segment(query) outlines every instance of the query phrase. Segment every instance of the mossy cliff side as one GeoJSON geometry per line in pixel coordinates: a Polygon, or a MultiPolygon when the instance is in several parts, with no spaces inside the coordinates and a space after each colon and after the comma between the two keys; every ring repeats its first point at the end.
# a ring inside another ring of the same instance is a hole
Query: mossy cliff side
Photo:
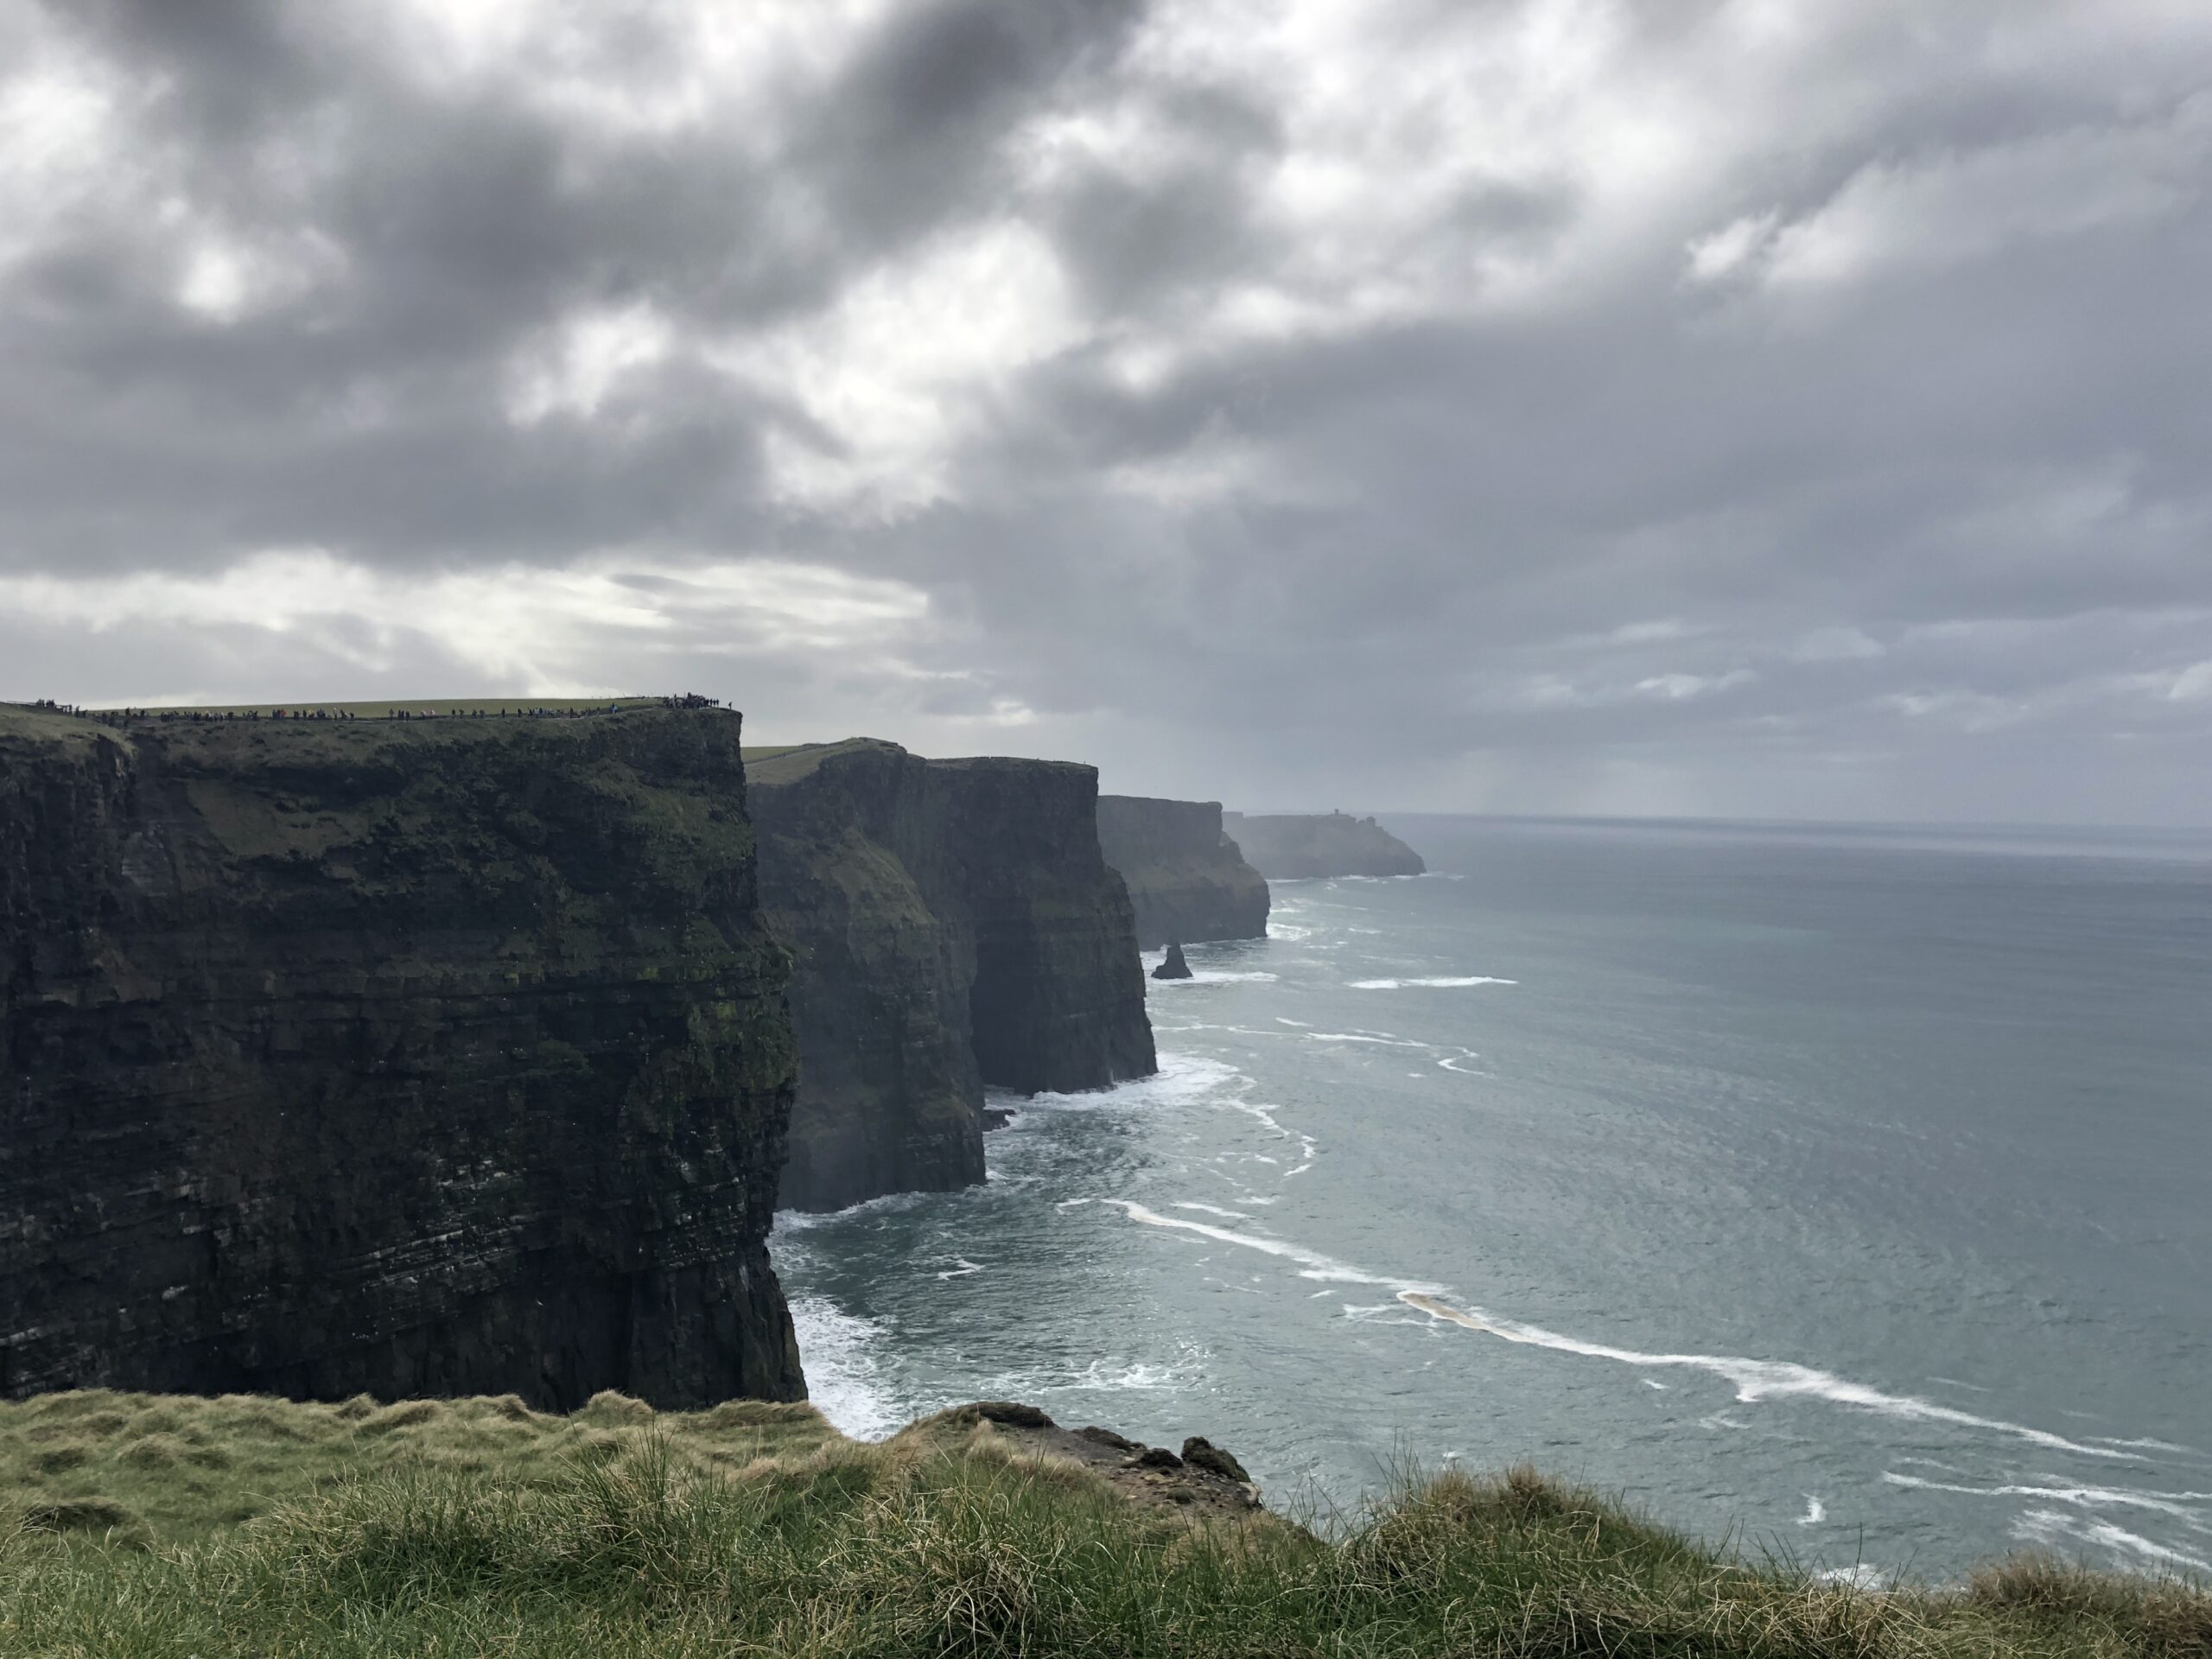
{"type": "Polygon", "coordinates": [[[1224,831],[1221,804],[1104,795],[1098,803],[1099,839],[1105,861],[1122,875],[1130,892],[1141,949],[1158,949],[1169,943],[1263,938],[1270,900],[1265,878],[1245,860],[1240,849],[1224,831]]]}
{"type": "Polygon", "coordinates": [[[1387,876],[1424,874],[1427,866],[1419,854],[1380,826],[1373,817],[1357,818],[1336,811],[1326,815],[1249,816],[1234,813],[1224,815],[1224,830],[1234,838],[1253,866],[1269,880],[1331,877],[1350,875],[1387,876]]]}
{"type": "Polygon", "coordinates": [[[1097,850],[1096,772],[1084,766],[1021,760],[925,760],[887,742],[858,740],[757,757],[751,765],[752,810],[761,836],[761,893],[771,925],[794,950],[792,1004],[802,1059],[781,1202],[796,1209],[828,1210],[888,1192],[953,1189],[982,1179],[982,1102],[986,1084],[1026,1093],[1086,1090],[1151,1073],[1156,1065],[1128,893],[1097,850]]]}
{"type": "Polygon", "coordinates": [[[784,996],[787,958],[761,926],[735,715],[649,708],[563,720],[130,721],[114,729],[64,716],[0,709],[0,1396],[82,1385],[330,1398],[505,1392],[564,1409],[611,1387],[667,1407],[804,1394],[790,1319],[766,1252],[796,1059],[784,996]]]}

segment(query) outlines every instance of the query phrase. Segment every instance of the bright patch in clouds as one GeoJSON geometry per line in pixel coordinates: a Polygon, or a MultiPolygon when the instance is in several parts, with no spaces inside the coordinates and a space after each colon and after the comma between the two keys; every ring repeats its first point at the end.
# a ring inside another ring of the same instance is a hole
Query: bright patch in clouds
{"type": "Polygon", "coordinates": [[[774,492],[782,502],[867,519],[897,518],[953,495],[950,464],[999,386],[1077,337],[1065,278],[1051,245],[1031,226],[1003,221],[939,244],[908,264],[884,268],[853,286],[827,311],[761,336],[729,341],[709,351],[709,359],[734,377],[798,405],[808,419],[774,428],[767,443],[774,492]]]}
{"type": "Polygon", "coordinates": [[[649,690],[656,657],[720,652],[770,658],[803,652],[894,652],[929,616],[927,596],[903,582],[855,576],[821,567],[768,559],[689,560],[610,553],[562,569],[514,566],[415,575],[377,570],[319,549],[263,551],[204,578],[149,572],[106,580],[0,575],[0,607],[26,622],[99,634],[141,624],[249,630],[305,638],[334,658],[358,669],[381,671],[411,645],[426,645],[522,693],[588,695],[626,688],[592,676],[591,665],[620,663],[634,677],[627,690],[649,690]]]}

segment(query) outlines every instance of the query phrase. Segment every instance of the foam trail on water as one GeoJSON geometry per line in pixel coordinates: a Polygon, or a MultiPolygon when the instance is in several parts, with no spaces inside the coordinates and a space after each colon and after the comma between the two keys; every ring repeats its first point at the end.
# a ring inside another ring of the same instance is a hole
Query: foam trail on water
{"type": "Polygon", "coordinates": [[[1122,1208],[1130,1218],[1147,1225],[1190,1232],[1223,1243],[1249,1249],[1300,1263],[1300,1277],[1332,1282],[1369,1284],[1395,1289],[1402,1295],[1408,1290],[1427,1291],[1436,1287],[1412,1285],[1408,1281],[1374,1275],[1290,1242],[1162,1215],[1130,1200],[1106,1198],[1098,1201],[1122,1208]]]}
{"type": "Polygon", "coordinates": [[[2120,1553],[2126,1553],[2168,1568],[2179,1567],[2212,1573],[2212,1560],[2167,1547],[2107,1522],[2085,1520],[2055,1510],[2029,1510],[2013,1526],[2014,1535],[2027,1542],[2059,1547],[2070,1538],[2120,1553]]]}
{"type": "Polygon", "coordinates": [[[1401,1290],[1400,1299],[1440,1319],[1509,1341],[1647,1368],[1688,1368],[1707,1371],[1732,1383],[1742,1402],[1804,1395],[1901,1419],[1942,1423],[2001,1433],[2046,1448],[2102,1459],[2142,1462],[2140,1453],[2073,1440],[2044,1430],[1971,1414],[1909,1395],[1894,1395],[1796,1363],[1698,1354],[1649,1354],[1575,1338],[1535,1326],[1455,1308],[1426,1290],[1401,1290]]]}
{"type": "Polygon", "coordinates": [[[1251,1220],[1251,1217],[1245,1212],[1195,1201],[1182,1201],[1173,1204],[1171,1207],[1211,1214],[1227,1219],[1238,1220],[1251,1220]]]}
{"type": "Polygon", "coordinates": [[[2212,1500],[2212,1493],[2188,1491],[2160,1494],[2121,1488],[2075,1485],[2039,1485],[2012,1484],[1982,1486],[1936,1481],[1885,1470],[1884,1481],[1905,1489],[1974,1496],[2040,1497],[2087,1507],[2136,1507],[2196,1523],[2204,1518],[2196,1506],[2212,1500]]]}

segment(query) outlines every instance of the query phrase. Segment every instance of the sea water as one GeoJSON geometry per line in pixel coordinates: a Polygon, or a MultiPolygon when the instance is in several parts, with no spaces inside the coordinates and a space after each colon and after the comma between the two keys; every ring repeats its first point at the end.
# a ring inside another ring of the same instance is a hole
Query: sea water
{"type": "Polygon", "coordinates": [[[2025,1544],[2134,1568],[2212,1573],[2212,836],[1563,823],[1404,817],[1391,824],[1429,857],[1428,877],[1275,883],[1268,938],[1192,947],[1192,981],[1148,983],[1160,1075],[1098,1094],[1034,1098],[988,1141],[989,1184],[962,1193],[891,1198],[829,1217],[783,1217],[772,1242],[817,1401],[849,1433],[876,1436],[943,1404],[1000,1396],[1170,1446],[1195,1433],[1232,1448],[1277,1502],[1354,1507],[1408,1462],[1494,1470],[1522,1461],[1613,1494],[1672,1524],[1827,1571],[1943,1580],[2025,1544]]]}

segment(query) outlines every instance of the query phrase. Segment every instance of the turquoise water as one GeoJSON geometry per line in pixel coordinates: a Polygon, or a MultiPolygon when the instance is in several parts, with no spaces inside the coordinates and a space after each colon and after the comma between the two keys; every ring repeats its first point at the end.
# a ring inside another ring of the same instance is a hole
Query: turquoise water
{"type": "Polygon", "coordinates": [[[1618,1493],[1670,1522],[1832,1569],[1942,1578],[2028,1542],[2111,1564],[2212,1571],[2212,837],[1563,823],[1404,817],[1390,824],[1429,857],[1428,878],[1277,883],[1269,939],[1192,948],[1195,981],[1151,986],[1162,1076],[1101,1094],[1038,1099],[989,1140],[990,1185],[783,1222],[773,1242],[817,1400],[849,1432],[876,1434],[946,1402],[1007,1396],[1165,1443],[1198,1432],[1235,1450],[1274,1498],[1355,1502],[1404,1456],[1492,1468],[1522,1459],[1618,1493]]]}

